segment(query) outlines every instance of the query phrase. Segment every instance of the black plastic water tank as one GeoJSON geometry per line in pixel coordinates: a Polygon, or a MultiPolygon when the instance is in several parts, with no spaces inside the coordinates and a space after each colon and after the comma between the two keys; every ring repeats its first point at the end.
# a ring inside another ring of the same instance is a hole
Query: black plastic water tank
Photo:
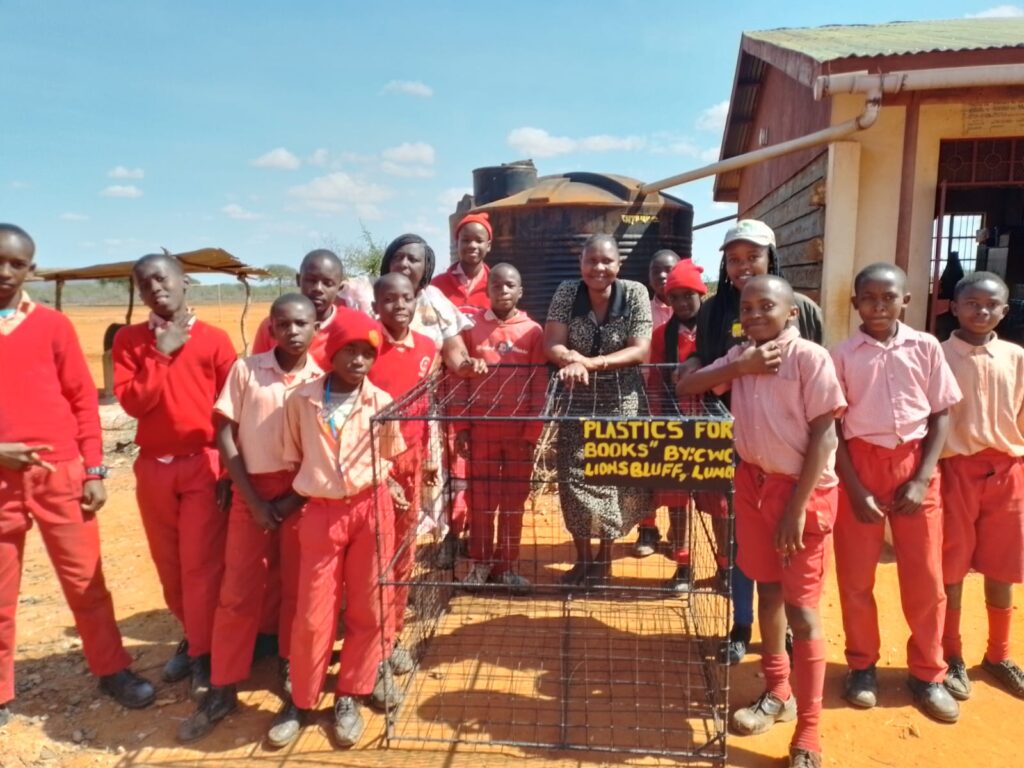
{"type": "Polygon", "coordinates": [[[493,202],[511,196],[535,185],[538,179],[537,170],[532,160],[525,160],[494,166],[478,168],[473,171],[473,198],[477,206],[493,202]]]}
{"type": "Polygon", "coordinates": [[[487,263],[510,262],[523,274],[524,296],[520,305],[536,320],[544,322],[552,294],[563,280],[579,279],[579,257],[583,243],[592,234],[603,233],[615,236],[624,260],[619,277],[646,283],[649,260],[657,250],[668,247],[684,258],[691,256],[693,213],[691,205],[677,198],[663,194],[640,195],[640,181],[626,177],[584,172],[541,177],[535,184],[515,194],[485,204],[474,198],[472,209],[462,207],[451,218],[452,230],[460,218],[468,212],[487,212],[494,231],[493,245],[487,263]]]}

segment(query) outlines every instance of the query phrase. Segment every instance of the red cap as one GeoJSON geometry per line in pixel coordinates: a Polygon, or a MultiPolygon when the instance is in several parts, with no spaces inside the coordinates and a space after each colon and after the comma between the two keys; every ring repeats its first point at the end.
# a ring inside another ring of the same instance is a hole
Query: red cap
{"type": "Polygon", "coordinates": [[[351,311],[335,318],[329,327],[327,340],[325,346],[325,353],[327,360],[332,361],[337,352],[346,345],[358,341],[367,341],[375,350],[382,344],[382,335],[379,323],[362,312],[351,311]]]}
{"type": "Polygon", "coordinates": [[[701,277],[703,268],[693,263],[691,259],[683,259],[678,262],[668,275],[665,287],[666,294],[672,290],[685,289],[691,290],[701,295],[707,294],[707,288],[701,277]]]}
{"type": "Polygon", "coordinates": [[[471,223],[475,223],[479,224],[485,228],[488,234],[488,239],[493,239],[493,232],[491,224],[489,220],[489,215],[486,212],[482,213],[475,213],[466,215],[461,219],[455,229],[455,237],[457,240],[459,232],[463,226],[471,223]]]}

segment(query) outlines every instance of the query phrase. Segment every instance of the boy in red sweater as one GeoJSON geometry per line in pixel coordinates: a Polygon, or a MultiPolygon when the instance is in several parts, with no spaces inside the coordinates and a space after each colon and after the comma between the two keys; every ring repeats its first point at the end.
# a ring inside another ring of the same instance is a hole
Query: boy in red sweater
{"type": "Polygon", "coordinates": [[[471,425],[459,431],[456,444],[469,461],[470,555],[473,565],[463,583],[469,588],[489,582],[504,585],[517,595],[530,591],[530,581],[516,572],[525,506],[530,490],[534,448],[544,424],[537,418],[523,421],[473,421],[473,415],[496,417],[519,415],[539,416],[547,383],[542,327],[516,306],[523,293],[521,274],[511,264],[499,263],[490,272],[487,285],[491,308],[475,312],[472,327],[462,332],[469,354],[499,368],[481,380],[462,383],[469,391],[467,414],[471,425]]]}
{"type": "Polygon", "coordinates": [[[487,212],[467,215],[461,219],[455,230],[458,260],[447,270],[433,279],[432,284],[437,288],[458,308],[466,314],[472,314],[477,309],[489,309],[488,288],[489,269],[484,262],[491,249],[493,233],[487,212]]]}
{"type": "Polygon", "coordinates": [[[228,483],[218,483],[221,465],[214,443],[213,405],[237,357],[227,333],[195,318],[185,303],[186,281],[181,265],[172,256],[153,254],[140,258],[133,267],[133,277],[142,300],[151,311],[147,321],[122,328],[113,340],[114,392],[126,412],[138,420],[136,443],[141,451],[134,465],[137,503],[167,605],[184,627],[185,639],[163,670],[164,679],[170,683],[192,675],[192,695],[200,699],[209,688],[211,638],[223,567],[228,483]]]}
{"type": "Polygon", "coordinates": [[[25,231],[11,224],[0,224],[0,358],[6,365],[0,380],[0,728],[10,720],[8,704],[14,697],[15,618],[26,534],[33,522],[37,523],[76,624],[90,671],[100,679],[100,687],[123,706],[136,709],[149,705],[155,697],[153,685],[133,673],[116,623],[112,600],[103,578],[97,514],[105,502],[103,452],[96,390],[72,325],[64,315],[33,302],[21,287],[34,268],[35,243],[25,231]]]}
{"type": "Polygon", "coordinates": [[[313,709],[318,702],[329,665],[341,599],[345,594],[344,638],[339,661],[334,708],[334,733],[339,747],[354,747],[365,729],[358,700],[370,694],[380,677],[394,693],[394,681],[380,637],[391,638],[391,612],[381,608],[390,604],[390,590],[380,584],[378,563],[390,561],[394,526],[390,494],[381,479],[387,477],[391,461],[406,449],[396,420],[371,429],[371,417],[392,402],[390,396],[367,380],[382,340],[379,324],[362,314],[333,330],[325,350],[332,360],[332,370],[323,379],[303,385],[289,395],[285,403],[285,458],[299,465],[291,498],[282,502],[282,509],[307,498],[305,510],[298,521],[299,553],[298,597],[291,635],[292,699],[274,721],[267,740],[279,747],[297,738],[305,711],[313,709]]]}
{"type": "MultiPolygon", "coordinates": [[[[308,253],[302,260],[296,280],[301,293],[311,300],[316,310],[317,330],[310,345],[309,354],[320,368],[325,371],[330,369],[330,362],[325,353],[325,345],[332,328],[354,314],[363,314],[357,310],[338,304],[339,294],[345,285],[345,273],[343,264],[336,254],[327,249],[318,249],[308,253]]],[[[276,344],[269,316],[261,322],[252,345],[252,355],[270,351],[276,344]]]]}
{"type": "Polygon", "coordinates": [[[298,563],[297,510],[286,515],[274,502],[289,495],[296,468],[284,459],[284,403],[287,393],[324,375],[307,353],[316,329],[314,305],[302,294],[285,294],[273,302],[269,313],[276,346],[271,350],[236,362],[214,407],[217,417],[217,441],[222,462],[233,482],[234,492],[229,513],[224,573],[213,627],[211,688],[194,713],[179,726],[178,740],[188,743],[207,735],[217,723],[237,707],[237,684],[248,676],[259,627],[261,611],[270,592],[275,595],[274,613],[281,615],[274,633],[280,638],[280,655],[287,669],[291,624],[295,608],[298,563]]]}
{"type": "Polygon", "coordinates": [[[943,568],[947,605],[942,644],[949,670],[945,680],[946,689],[960,701],[970,698],[971,687],[961,645],[960,622],[963,579],[972,568],[984,575],[984,592],[988,624],[988,642],[980,667],[1010,693],[1024,699],[1024,673],[1010,656],[1010,629],[1013,610],[1012,585],[1024,581],[1024,359],[1021,346],[999,339],[994,331],[1008,312],[1008,288],[1000,277],[991,272],[974,272],[956,284],[951,310],[961,325],[941,347],[965,398],[950,409],[950,427],[941,460],[944,529],[943,542],[943,568]]]}
{"type": "MultiPolygon", "coordinates": [[[[374,309],[384,330],[376,361],[368,374],[368,380],[396,400],[402,398],[435,369],[439,360],[436,344],[428,337],[410,329],[416,292],[407,277],[400,273],[387,273],[374,283],[374,309]]],[[[390,480],[395,516],[395,559],[392,581],[407,582],[411,576],[415,556],[416,534],[420,511],[424,453],[426,449],[427,432],[425,420],[410,419],[399,422],[407,450],[394,459],[390,480]]],[[[389,661],[395,674],[402,675],[411,671],[414,664],[410,649],[395,643],[389,661]]],[[[394,595],[394,631],[396,637],[402,632],[409,591],[408,586],[398,586],[394,595]]],[[[426,416],[429,399],[425,396],[405,409],[405,414],[426,416]]]]}
{"type": "MultiPolygon", "coordinates": [[[[654,392],[671,393],[670,383],[672,371],[678,363],[687,360],[696,350],[696,317],[707,289],[701,277],[702,269],[688,259],[676,262],[664,282],[664,295],[673,313],[668,321],[656,327],[652,336],[650,360],[651,365],[672,365],[673,369],[652,369],[648,387],[654,392]]],[[[687,512],[691,503],[690,494],[685,492],[660,491],[655,494],[655,509],[665,505],[669,511],[672,556],[677,570],[666,586],[677,592],[688,592],[690,584],[690,553],[686,542],[687,528],[687,512]]],[[[656,516],[654,512],[641,521],[633,554],[644,557],[654,553],[661,536],[656,525],[656,516]]]]}

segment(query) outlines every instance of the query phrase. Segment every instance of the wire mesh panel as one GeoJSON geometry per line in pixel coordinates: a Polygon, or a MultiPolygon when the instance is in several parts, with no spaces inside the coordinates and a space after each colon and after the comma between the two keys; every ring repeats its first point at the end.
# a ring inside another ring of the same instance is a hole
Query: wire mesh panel
{"type": "Polygon", "coordinates": [[[724,765],[729,667],[719,662],[727,639],[731,535],[729,515],[732,473],[731,417],[716,399],[679,402],[671,389],[671,370],[652,366],[590,374],[590,381],[569,388],[538,366],[499,366],[471,380],[440,372],[375,417],[374,429],[397,420],[416,459],[396,459],[387,480],[397,498],[395,546],[382,547],[381,580],[385,614],[392,618],[383,642],[410,651],[416,667],[399,679],[404,702],[390,716],[388,745],[469,744],[475,749],[519,752],[573,750],[657,756],[696,765],[724,765]],[[423,482],[415,489],[408,476],[411,467],[423,482]]]}

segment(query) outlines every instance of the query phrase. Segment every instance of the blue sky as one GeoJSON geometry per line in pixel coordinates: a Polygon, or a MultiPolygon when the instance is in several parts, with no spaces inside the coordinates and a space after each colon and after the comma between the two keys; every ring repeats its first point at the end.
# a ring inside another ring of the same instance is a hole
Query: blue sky
{"type": "MultiPolygon", "coordinates": [[[[991,11],[999,2],[863,1],[833,8],[821,2],[733,3],[664,1],[512,2],[497,6],[449,2],[93,2],[0,1],[0,89],[5,109],[0,126],[0,219],[23,225],[37,240],[39,266],[50,267],[131,259],[164,245],[174,252],[219,245],[251,264],[296,263],[309,248],[358,242],[361,220],[379,242],[413,230],[447,252],[447,216],[470,185],[472,168],[533,156],[541,175],[583,169],[654,180],[716,160],[742,30],[948,18],[991,11]]],[[[696,223],[729,214],[735,207],[712,204],[710,179],[671,190],[694,205],[696,223]]],[[[721,228],[696,234],[694,256],[709,269],[716,264],[721,228]]],[[[1020,3],[1003,11],[1024,14],[1020,3]]]]}

